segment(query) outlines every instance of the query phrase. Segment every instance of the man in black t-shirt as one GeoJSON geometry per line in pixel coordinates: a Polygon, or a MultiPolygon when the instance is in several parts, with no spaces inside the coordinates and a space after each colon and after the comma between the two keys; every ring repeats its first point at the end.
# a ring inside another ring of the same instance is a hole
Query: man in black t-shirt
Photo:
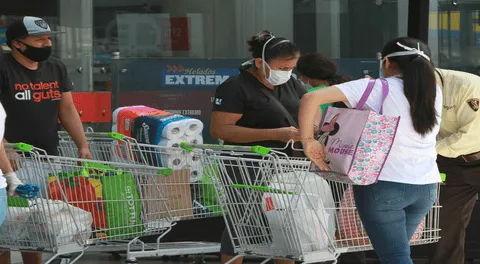
{"type": "MultiPolygon", "coordinates": [[[[0,101],[5,109],[7,116],[6,120],[4,142],[21,142],[33,145],[46,151],[50,155],[58,155],[58,119],[69,133],[79,149],[79,158],[92,158],[80,119],[72,98],[73,83],[69,78],[64,64],[59,60],[50,56],[52,50],[51,35],[57,32],[51,31],[49,25],[41,18],[27,16],[13,22],[6,30],[7,45],[12,49],[11,53],[0,56],[0,101]]],[[[23,259],[25,264],[33,264],[42,263],[41,253],[23,253],[23,259]]],[[[9,263],[10,256],[8,252],[0,254],[0,264],[9,263]]],[[[5,173],[12,173],[9,168],[0,168],[5,173]]]]}

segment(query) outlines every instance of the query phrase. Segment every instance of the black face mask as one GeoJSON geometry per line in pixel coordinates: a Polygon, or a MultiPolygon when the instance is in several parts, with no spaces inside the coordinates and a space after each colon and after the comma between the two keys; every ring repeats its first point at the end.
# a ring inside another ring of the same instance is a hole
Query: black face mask
{"type": "Polygon", "coordinates": [[[26,46],[26,49],[23,51],[17,48],[16,48],[22,55],[31,60],[35,62],[41,62],[47,60],[50,56],[52,52],[52,46],[39,48],[31,46],[22,42],[20,42],[26,46]]]}

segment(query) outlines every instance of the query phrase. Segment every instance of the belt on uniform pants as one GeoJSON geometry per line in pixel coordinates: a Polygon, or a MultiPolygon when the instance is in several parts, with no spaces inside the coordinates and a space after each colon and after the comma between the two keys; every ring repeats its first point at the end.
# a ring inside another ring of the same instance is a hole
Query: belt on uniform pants
{"type": "Polygon", "coordinates": [[[475,152],[477,153],[474,153],[466,155],[462,155],[456,158],[457,159],[466,162],[471,162],[475,161],[480,160],[480,152],[475,152]]]}

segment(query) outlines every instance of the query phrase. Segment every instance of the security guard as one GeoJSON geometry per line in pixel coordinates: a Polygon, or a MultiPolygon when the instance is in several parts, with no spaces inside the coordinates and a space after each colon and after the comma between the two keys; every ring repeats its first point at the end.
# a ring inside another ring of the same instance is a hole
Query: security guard
{"type": "Polygon", "coordinates": [[[466,230],[480,190],[480,113],[479,109],[480,95],[480,77],[469,73],[450,70],[437,69],[437,82],[442,88],[444,101],[442,115],[442,120],[437,145],[437,163],[441,172],[447,175],[446,181],[440,192],[440,203],[442,207],[440,211],[440,241],[434,245],[435,250],[431,252],[430,264],[455,264],[464,263],[464,250],[466,230]]]}

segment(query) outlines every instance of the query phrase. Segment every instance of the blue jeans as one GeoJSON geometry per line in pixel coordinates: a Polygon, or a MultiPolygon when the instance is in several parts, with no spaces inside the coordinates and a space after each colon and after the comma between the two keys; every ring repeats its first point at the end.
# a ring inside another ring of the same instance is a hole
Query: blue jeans
{"type": "Polygon", "coordinates": [[[0,228],[3,223],[6,217],[7,213],[8,206],[7,203],[7,197],[6,188],[2,188],[4,189],[0,189],[0,228]]]}
{"type": "Polygon", "coordinates": [[[410,254],[410,247],[409,242],[416,230],[422,220],[430,210],[437,198],[437,184],[417,185],[380,181],[378,183],[366,186],[353,186],[356,205],[362,222],[376,252],[382,264],[413,264],[410,254]]]}

